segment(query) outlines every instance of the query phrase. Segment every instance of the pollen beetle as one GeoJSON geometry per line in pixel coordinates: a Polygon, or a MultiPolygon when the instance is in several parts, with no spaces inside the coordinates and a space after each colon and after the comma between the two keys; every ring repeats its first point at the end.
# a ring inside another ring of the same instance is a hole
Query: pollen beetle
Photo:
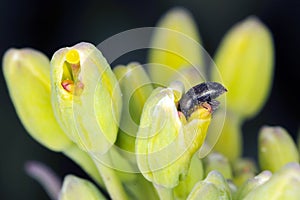
{"type": "Polygon", "coordinates": [[[224,86],[219,83],[215,82],[204,82],[193,87],[185,93],[182,97],[179,102],[178,110],[182,112],[185,116],[187,118],[191,115],[197,106],[203,105],[205,102],[206,106],[208,103],[211,107],[212,112],[218,108],[219,102],[214,98],[216,98],[225,92],[227,92],[227,90],[224,86]]]}

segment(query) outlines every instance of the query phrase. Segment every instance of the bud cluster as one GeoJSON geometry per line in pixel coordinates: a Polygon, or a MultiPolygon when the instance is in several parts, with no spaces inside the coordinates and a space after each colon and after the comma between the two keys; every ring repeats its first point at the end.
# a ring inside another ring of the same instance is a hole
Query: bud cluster
{"type": "Polygon", "coordinates": [[[224,37],[214,59],[215,63],[205,64],[203,52],[199,43],[201,39],[191,15],[186,9],[175,8],[161,18],[151,38],[152,46],[157,48],[150,49],[148,59],[151,67],[145,68],[138,62],[131,62],[126,65],[119,65],[112,68],[99,49],[90,43],[82,42],[70,47],[62,48],[55,52],[50,60],[39,51],[32,49],[11,49],[6,52],[3,59],[3,71],[9,92],[17,113],[29,134],[48,149],[65,154],[85,170],[95,184],[70,174],[65,177],[59,193],[55,196],[60,200],[87,199],[103,200],[108,199],[124,200],[131,199],[194,200],[198,199],[219,200],[259,199],[286,200],[300,199],[300,178],[299,149],[287,131],[283,127],[265,126],[260,129],[258,140],[258,163],[254,159],[242,157],[242,135],[241,126],[245,120],[255,116],[263,106],[270,92],[273,73],[274,48],[270,31],[255,17],[250,17],[235,25],[224,37]]]}

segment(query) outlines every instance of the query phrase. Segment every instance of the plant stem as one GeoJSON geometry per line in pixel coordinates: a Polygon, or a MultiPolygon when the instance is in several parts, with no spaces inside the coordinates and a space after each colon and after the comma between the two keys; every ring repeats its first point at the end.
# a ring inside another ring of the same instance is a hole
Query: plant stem
{"type": "Polygon", "coordinates": [[[127,195],[124,190],[123,186],[121,182],[117,176],[115,170],[111,168],[106,166],[94,157],[94,163],[95,163],[97,167],[99,172],[101,175],[106,187],[108,192],[113,200],[126,200],[128,199],[127,195]]]}
{"type": "Polygon", "coordinates": [[[146,196],[147,198],[147,200],[157,200],[158,198],[157,192],[156,191],[152,183],[147,181],[143,176],[142,174],[132,174],[130,175],[135,177],[134,178],[132,181],[127,181],[126,184],[124,184],[125,189],[130,193],[132,199],[145,199],[146,196]]]}
{"type": "Polygon", "coordinates": [[[172,188],[168,188],[154,184],[155,188],[157,191],[160,199],[163,200],[172,200],[174,199],[173,190],[172,188]]]}

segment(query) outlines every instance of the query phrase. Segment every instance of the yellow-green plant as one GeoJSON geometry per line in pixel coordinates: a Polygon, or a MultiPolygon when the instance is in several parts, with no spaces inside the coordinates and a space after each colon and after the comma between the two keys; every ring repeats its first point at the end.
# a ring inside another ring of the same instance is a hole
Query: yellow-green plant
{"type": "MultiPolygon", "coordinates": [[[[171,10],[162,17],[153,33],[148,57],[149,65],[146,69],[137,62],[116,66],[112,69],[110,65],[97,47],[90,43],[83,42],[56,51],[50,60],[39,51],[31,49],[9,49],[3,57],[3,71],[9,92],[17,113],[26,129],[33,138],[51,150],[64,153],[82,167],[96,184],[72,175],[67,175],[64,179],[59,194],[50,194],[55,199],[67,200],[78,199],[114,199],[118,200],[135,199],[191,200],[206,199],[218,200],[259,199],[299,199],[300,176],[299,151],[296,145],[285,129],[281,127],[264,127],[259,131],[258,145],[259,163],[251,159],[242,157],[242,139],[241,126],[245,120],[255,116],[263,106],[271,90],[274,50],[271,33],[256,17],[250,17],[235,25],[225,36],[214,58],[216,66],[210,62],[209,70],[205,69],[204,52],[200,44],[200,36],[191,14],[186,9],[176,8],[171,10]],[[226,96],[219,103],[216,99],[219,95],[226,96]],[[219,137],[219,126],[223,127],[219,137]]],[[[33,177],[42,176],[40,172],[51,174],[40,168],[39,173],[32,170],[33,177]]],[[[46,178],[36,178],[42,182],[46,178]]],[[[43,186],[48,187],[44,181],[43,186]]]]}

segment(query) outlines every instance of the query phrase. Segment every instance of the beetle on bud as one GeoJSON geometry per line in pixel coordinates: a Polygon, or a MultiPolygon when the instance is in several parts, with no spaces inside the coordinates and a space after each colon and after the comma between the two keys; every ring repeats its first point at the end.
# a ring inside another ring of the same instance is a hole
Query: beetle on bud
{"type": "Polygon", "coordinates": [[[197,107],[202,106],[207,107],[213,111],[217,109],[219,102],[214,98],[216,98],[225,92],[227,92],[227,89],[219,83],[215,82],[205,82],[191,88],[181,99],[179,103],[179,109],[185,116],[187,118],[194,112],[197,107]]]}

